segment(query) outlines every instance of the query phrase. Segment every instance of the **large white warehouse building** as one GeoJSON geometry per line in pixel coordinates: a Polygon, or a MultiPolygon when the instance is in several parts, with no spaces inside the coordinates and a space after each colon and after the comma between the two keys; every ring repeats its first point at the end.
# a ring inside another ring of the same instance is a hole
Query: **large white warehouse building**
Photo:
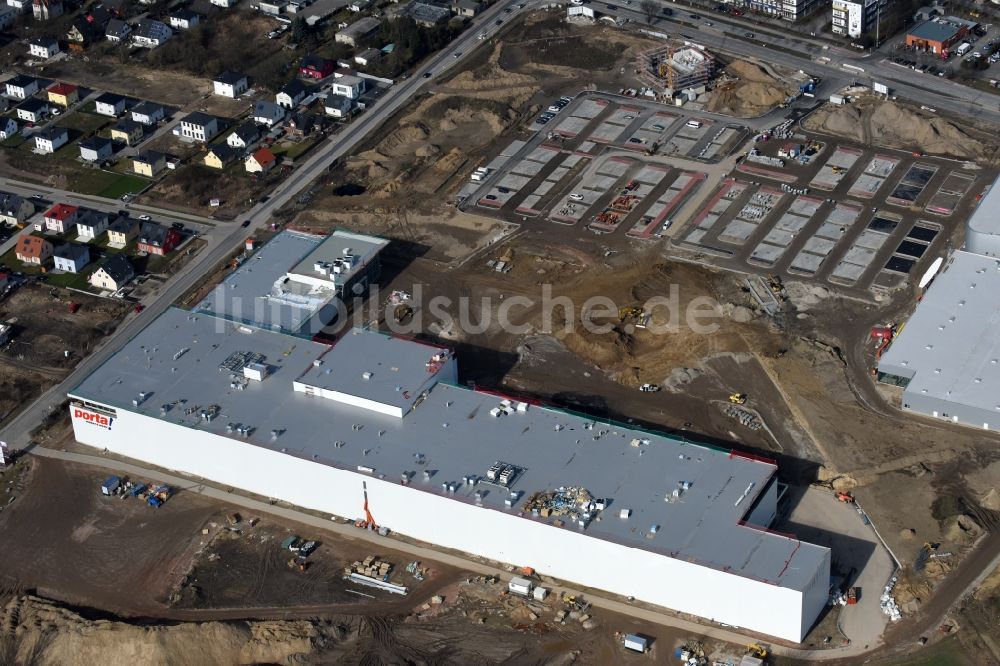
{"type": "Polygon", "coordinates": [[[829,598],[830,550],[767,530],[777,511],[776,466],[771,462],[456,386],[457,362],[449,350],[354,329],[330,346],[209,314],[171,308],[70,393],[72,421],[77,439],[84,444],[349,519],[362,516],[365,490],[374,521],[404,535],[501,562],[533,567],[541,573],[786,640],[801,641],[829,598]]]}

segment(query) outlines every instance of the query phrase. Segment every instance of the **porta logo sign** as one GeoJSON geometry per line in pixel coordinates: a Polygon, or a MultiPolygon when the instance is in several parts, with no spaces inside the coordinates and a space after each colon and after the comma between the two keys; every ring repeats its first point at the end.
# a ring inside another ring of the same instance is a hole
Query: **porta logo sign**
{"type": "Polygon", "coordinates": [[[73,418],[82,420],[94,425],[110,430],[114,419],[107,415],[75,407],[73,411],[73,418]]]}

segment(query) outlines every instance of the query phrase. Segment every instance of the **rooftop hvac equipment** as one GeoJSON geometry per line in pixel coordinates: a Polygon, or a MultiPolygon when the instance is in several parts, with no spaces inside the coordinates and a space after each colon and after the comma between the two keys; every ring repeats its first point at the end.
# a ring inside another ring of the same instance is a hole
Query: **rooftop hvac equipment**
{"type": "Polygon", "coordinates": [[[263,381],[269,373],[269,369],[267,365],[257,362],[251,362],[243,367],[243,376],[248,379],[256,381],[263,381]]]}
{"type": "Polygon", "coordinates": [[[486,476],[487,480],[503,487],[509,487],[523,470],[519,467],[502,461],[496,461],[487,471],[486,476]]]}

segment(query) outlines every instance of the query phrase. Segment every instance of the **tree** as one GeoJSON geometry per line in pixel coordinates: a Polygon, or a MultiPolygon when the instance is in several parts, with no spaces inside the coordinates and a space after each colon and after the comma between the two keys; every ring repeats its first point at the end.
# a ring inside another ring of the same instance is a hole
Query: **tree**
{"type": "Polygon", "coordinates": [[[309,31],[309,27],[304,18],[300,16],[292,20],[291,29],[291,38],[294,43],[299,44],[303,42],[308,37],[309,31]]]}
{"type": "Polygon", "coordinates": [[[642,0],[640,4],[640,8],[647,20],[647,24],[651,25],[655,17],[656,17],[659,6],[654,0],[642,0]]]}

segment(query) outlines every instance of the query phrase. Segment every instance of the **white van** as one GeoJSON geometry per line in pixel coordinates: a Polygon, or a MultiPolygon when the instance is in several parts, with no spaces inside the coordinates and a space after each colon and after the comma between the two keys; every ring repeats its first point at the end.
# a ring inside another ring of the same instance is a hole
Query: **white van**
{"type": "Polygon", "coordinates": [[[690,128],[697,129],[701,128],[702,124],[700,121],[691,119],[693,120],[687,120],[686,126],[690,128]]]}

